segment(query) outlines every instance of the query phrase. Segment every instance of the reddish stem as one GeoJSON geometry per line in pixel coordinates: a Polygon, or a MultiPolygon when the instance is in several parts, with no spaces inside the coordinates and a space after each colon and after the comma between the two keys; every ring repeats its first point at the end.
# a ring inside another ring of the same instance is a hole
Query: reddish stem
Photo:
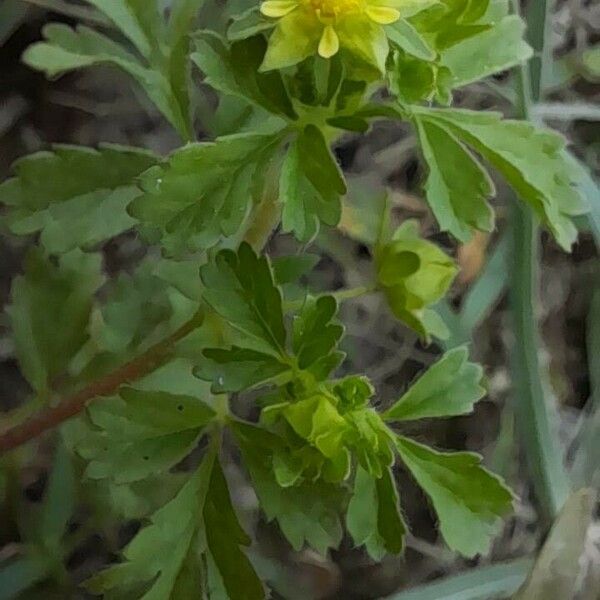
{"type": "Polygon", "coordinates": [[[70,396],[66,397],[56,405],[41,411],[22,423],[0,434],[0,455],[24,444],[47,431],[54,428],[83,411],[89,402],[97,398],[114,394],[124,384],[135,381],[155,370],[165,362],[170,356],[176,343],[185,337],[201,324],[201,318],[196,314],[193,318],[168,337],[154,345],[141,355],[70,396]]]}

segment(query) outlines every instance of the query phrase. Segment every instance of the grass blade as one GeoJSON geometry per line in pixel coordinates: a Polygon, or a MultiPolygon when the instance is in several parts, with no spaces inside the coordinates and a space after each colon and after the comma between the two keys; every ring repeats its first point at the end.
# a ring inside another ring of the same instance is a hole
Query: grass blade
{"type": "MultiPolygon", "coordinates": [[[[538,356],[540,340],[535,310],[539,303],[539,281],[538,277],[540,240],[539,229],[536,218],[528,207],[515,202],[512,217],[512,254],[510,266],[511,276],[510,292],[514,342],[511,349],[513,380],[513,398],[514,410],[541,515],[549,525],[554,520],[569,496],[570,484],[563,462],[563,453],[554,428],[555,417],[546,397],[546,392],[538,356]]],[[[521,67],[517,72],[517,81],[519,97],[519,116],[523,119],[531,119],[531,104],[540,100],[542,75],[546,64],[552,59],[547,36],[551,3],[547,0],[541,0],[531,3],[528,16],[529,40],[537,51],[542,62],[521,67]]],[[[515,12],[519,11],[519,2],[513,1],[515,12]]]]}
{"type": "Polygon", "coordinates": [[[524,582],[533,562],[527,558],[513,561],[474,569],[465,573],[444,578],[439,581],[428,584],[387,597],[386,600],[489,600],[493,598],[506,598],[515,593],[524,582]]]}

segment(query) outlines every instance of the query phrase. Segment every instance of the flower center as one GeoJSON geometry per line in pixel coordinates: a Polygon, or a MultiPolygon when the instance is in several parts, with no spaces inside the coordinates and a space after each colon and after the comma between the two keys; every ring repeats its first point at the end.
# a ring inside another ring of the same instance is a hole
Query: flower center
{"type": "Polygon", "coordinates": [[[360,13],[365,9],[364,0],[303,0],[304,5],[310,10],[313,10],[319,19],[324,22],[329,23],[342,16],[353,13],[360,13]]]}

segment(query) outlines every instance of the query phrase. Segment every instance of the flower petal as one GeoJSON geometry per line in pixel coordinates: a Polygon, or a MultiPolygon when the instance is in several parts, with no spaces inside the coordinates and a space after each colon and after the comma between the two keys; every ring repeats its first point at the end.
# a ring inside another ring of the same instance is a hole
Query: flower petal
{"type": "Polygon", "coordinates": [[[371,20],[379,24],[385,25],[393,23],[400,19],[400,13],[397,9],[381,6],[372,6],[366,6],[365,12],[371,20]]]}
{"type": "Polygon", "coordinates": [[[332,25],[327,25],[323,31],[318,48],[319,55],[324,58],[330,58],[339,52],[339,39],[337,34],[332,25]]]}
{"type": "Polygon", "coordinates": [[[298,7],[298,3],[297,0],[265,0],[260,7],[260,12],[265,16],[275,18],[279,18],[288,14],[298,7]]]}

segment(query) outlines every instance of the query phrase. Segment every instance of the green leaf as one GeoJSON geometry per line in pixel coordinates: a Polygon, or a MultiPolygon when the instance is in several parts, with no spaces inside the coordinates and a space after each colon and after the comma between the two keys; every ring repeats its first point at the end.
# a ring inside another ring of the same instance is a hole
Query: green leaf
{"type": "MultiPolygon", "coordinates": [[[[149,588],[143,596],[143,600],[168,600],[175,597],[182,597],[176,594],[176,585],[181,582],[180,576],[183,570],[189,568],[189,556],[195,554],[196,569],[200,569],[200,557],[195,536],[201,521],[200,516],[210,485],[215,458],[211,451],[204,459],[199,469],[193,474],[175,497],[152,516],[150,524],[142,529],[123,551],[124,562],[102,571],[86,582],[86,586],[89,591],[96,594],[104,594],[113,590],[119,590],[125,597],[133,597],[132,590],[144,583],[150,584],[149,588]]],[[[140,597],[139,592],[135,597],[140,597]]]]}
{"type": "Polygon", "coordinates": [[[385,421],[403,421],[434,417],[446,417],[466,414],[472,412],[474,404],[484,396],[485,390],[481,385],[483,370],[480,366],[468,361],[468,350],[465,346],[451,350],[447,353],[424,373],[393,406],[382,415],[385,421]]]}
{"type": "Polygon", "coordinates": [[[46,549],[56,555],[60,555],[63,551],[61,541],[66,532],[67,526],[73,515],[76,498],[76,477],[71,455],[63,443],[60,443],[57,448],[50,476],[44,496],[41,514],[40,533],[41,541],[46,549]]]}
{"type": "Polygon", "coordinates": [[[92,307],[93,295],[103,282],[101,271],[101,257],[75,250],[61,257],[58,264],[54,264],[37,250],[32,250],[26,259],[25,274],[16,278],[13,284],[11,305],[7,309],[12,329],[16,354],[24,374],[34,389],[41,393],[47,391],[52,379],[67,369],[70,361],[88,339],[87,329],[92,307]]]}
{"type": "Polygon", "coordinates": [[[194,447],[203,428],[211,421],[215,414],[212,409],[197,398],[189,396],[129,389],[121,391],[121,398],[108,399],[91,405],[88,409],[90,420],[100,431],[92,434],[78,446],[77,450],[85,458],[90,461],[86,470],[86,476],[92,479],[110,478],[117,483],[129,483],[166,470],[184,458],[194,447]]]}
{"type": "Polygon", "coordinates": [[[0,565],[0,588],[3,600],[9,600],[22,597],[23,592],[49,577],[53,566],[48,556],[33,554],[19,557],[10,561],[3,561],[0,565]]]}
{"type": "Polygon", "coordinates": [[[250,475],[261,506],[268,521],[276,520],[286,538],[295,550],[300,550],[307,544],[324,555],[328,549],[337,547],[341,541],[343,533],[339,516],[343,491],[339,487],[320,482],[306,483],[296,486],[283,488],[277,483],[273,470],[272,456],[283,442],[274,435],[259,427],[241,422],[234,422],[231,427],[242,452],[244,464],[250,475]]]}
{"type": "Polygon", "coordinates": [[[527,202],[542,221],[552,232],[561,246],[568,250],[577,237],[577,230],[572,221],[572,217],[586,212],[583,200],[575,184],[572,168],[564,154],[565,141],[560,135],[545,129],[539,129],[527,122],[501,119],[499,113],[418,108],[417,112],[421,118],[449,130],[479,153],[505,177],[523,201],[527,202]]]}
{"type": "Polygon", "coordinates": [[[441,0],[440,2],[421,12],[411,18],[411,22],[421,34],[425,36],[436,49],[443,50],[489,29],[491,24],[487,18],[490,0],[441,0]]]}
{"type": "Polygon", "coordinates": [[[156,42],[155,35],[159,17],[155,2],[143,3],[138,0],[113,0],[109,2],[105,0],[89,0],[87,1],[110,18],[115,25],[134,45],[143,56],[149,57],[156,42]]]}
{"type": "Polygon", "coordinates": [[[136,148],[107,144],[101,144],[97,150],[84,147],[64,145],[53,145],[50,151],[39,152],[17,160],[13,166],[15,177],[4,182],[0,187],[0,201],[12,208],[34,212],[43,210],[53,205],[65,202],[100,191],[115,190],[130,186],[138,176],[157,162],[157,157],[148,151],[136,148]]]}
{"type": "Polygon", "coordinates": [[[233,327],[246,336],[249,344],[256,350],[270,355],[276,358],[285,360],[287,355],[285,350],[286,334],[284,325],[281,294],[274,282],[272,270],[267,256],[258,256],[247,243],[243,243],[237,253],[230,250],[223,250],[216,255],[215,259],[201,269],[201,276],[205,287],[204,300],[233,327]]]}
{"type": "Polygon", "coordinates": [[[196,368],[194,373],[202,379],[213,382],[211,391],[216,394],[227,392],[234,392],[247,391],[255,387],[262,386],[272,382],[280,376],[290,371],[290,366],[277,360],[273,356],[250,349],[234,347],[230,349],[208,349],[203,352],[204,359],[196,368]]]}
{"type": "Polygon", "coordinates": [[[498,531],[503,516],[510,512],[513,498],[511,492],[499,478],[491,474],[480,465],[481,458],[475,454],[463,452],[459,453],[441,453],[403,437],[397,436],[397,447],[403,461],[418,483],[429,497],[438,516],[441,533],[450,548],[468,557],[484,554],[488,551],[493,537],[498,531]]]}
{"type": "Polygon", "coordinates": [[[459,240],[466,241],[470,238],[473,230],[492,231],[494,227],[494,213],[487,201],[495,192],[493,182],[487,173],[451,132],[432,123],[417,118],[416,122],[422,151],[429,168],[429,174],[425,187],[428,201],[442,229],[450,232],[459,240]]]}
{"type": "Polygon", "coordinates": [[[376,479],[360,466],[357,469],[354,485],[354,492],[349,504],[346,520],[348,530],[357,546],[364,545],[372,559],[379,562],[388,554],[399,554],[403,551],[406,526],[399,510],[399,496],[392,473],[389,469],[385,470],[381,478],[376,479]]]}
{"type": "Polygon", "coordinates": [[[342,19],[336,23],[336,33],[338,34],[341,46],[346,49],[367,66],[371,66],[376,67],[377,71],[382,75],[386,73],[386,60],[389,53],[389,47],[386,34],[383,28],[378,24],[362,17],[342,19]]]}
{"type": "Polygon", "coordinates": [[[406,19],[401,19],[386,27],[386,32],[389,40],[410,55],[426,61],[432,61],[436,58],[436,54],[427,42],[411,24],[406,19]]]}
{"type": "Polygon", "coordinates": [[[416,103],[424,101],[431,103],[434,99],[441,104],[451,104],[451,75],[449,69],[436,63],[416,58],[402,51],[398,51],[393,53],[393,69],[391,69],[390,87],[394,94],[398,96],[403,103],[416,103]]]}
{"type": "Polygon", "coordinates": [[[140,195],[140,191],[133,185],[136,178],[147,169],[156,163],[157,159],[153,154],[144,150],[114,145],[101,145],[97,150],[78,146],[54,145],[51,151],[39,152],[18,160],[14,165],[15,177],[0,185],[0,201],[8,205],[5,218],[12,233],[19,235],[28,235],[41,231],[41,244],[51,253],[62,254],[78,247],[88,249],[133,227],[137,222],[127,214],[127,207],[133,199],[140,195]]]}
{"type": "Polygon", "coordinates": [[[257,6],[249,9],[238,16],[234,17],[227,31],[227,36],[230,41],[237,41],[249,38],[273,28],[275,24],[273,21],[265,18],[261,15],[259,7],[257,6]]]}
{"type": "Polygon", "coordinates": [[[325,379],[330,373],[343,360],[344,354],[334,351],[344,332],[344,327],[332,321],[337,313],[337,302],[333,296],[324,296],[317,298],[308,297],[299,315],[294,319],[293,328],[293,348],[300,369],[310,370],[319,379],[325,379]]]}
{"type": "Polygon", "coordinates": [[[245,553],[241,550],[240,546],[249,546],[251,541],[240,525],[238,518],[232,505],[226,481],[219,463],[216,460],[211,477],[210,484],[203,511],[206,541],[208,549],[222,580],[229,600],[260,600],[265,598],[264,588],[245,553]]]}
{"type": "Polygon", "coordinates": [[[290,283],[296,283],[302,276],[306,275],[314,269],[321,259],[320,255],[304,253],[299,255],[278,257],[272,261],[272,265],[275,279],[279,285],[284,285],[290,283]]]}
{"type": "Polygon", "coordinates": [[[282,220],[284,232],[293,231],[298,239],[306,241],[314,237],[318,231],[320,221],[330,226],[336,226],[341,216],[340,195],[346,194],[346,185],[341,171],[329,149],[322,133],[315,125],[308,125],[292,144],[283,165],[280,182],[280,197],[284,204],[282,220]]]}
{"type": "Polygon", "coordinates": [[[195,37],[196,52],[192,54],[192,60],[204,73],[208,84],[223,93],[243,98],[271,113],[295,120],[297,117],[279,72],[261,73],[258,70],[265,54],[267,44],[263,36],[256,36],[227,45],[221,37],[212,32],[202,32],[195,37]]]}
{"type": "Polygon", "coordinates": [[[512,15],[506,17],[491,28],[452,47],[443,52],[441,56],[441,63],[452,72],[452,86],[457,87],[465,85],[508,69],[529,59],[532,55],[532,48],[524,41],[525,24],[519,16],[512,15]]]}
{"type": "MultiPolygon", "coordinates": [[[[191,139],[192,135],[189,116],[185,115],[167,74],[153,66],[148,67],[141,60],[118,43],[106,36],[84,26],[78,26],[75,30],[64,24],[52,23],[44,27],[43,32],[46,41],[35,43],[26,50],[23,56],[24,62],[32,68],[45,72],[48,77],[56,77],[75,69],[101,64],[111,64],[123,70],[135,79],[143,88],[151,100],[177,131],[186,139],[191,139]]],[[[143,43],[141,37],[138,42],[143,43]]]]}
{"type": "Polygon", "coordinates": [[[163,244],[169,253],[177,255],[213,247],[223,236],[230,236],[236,233],[245,219],[252,196],[249,191],[262,192],[268,173],[263,162],[272,158],[281,142],[280,134],[247,133],[218,138],[214,143],[190,144],[174,152],[166,162],[147,172],[140,183],[145,193],[131,204],[130,213],[150,229],[158,230],[163,244]]]}
{"type": "Polygon", "coordinates": [[[330,190],[340,195],[346,194],[347,189],[343,174],[335,158],[331,152],[322,131],[314,125],[307,125],[297,139],[301,157],[300,162],[307,177],[319,192],[325,194],[330,190]]]}
{"type": "MultiPolygon", "coordinates": [[[[138,60],[139,64],[158,75],[171,108],[166,111],[156,102],[162,93],[157,94],[155,89],[157,80],[147,79],[147,83],[142,83],[153,100],[177,128],[185,139],[193,139],[194,133],[191,125],[190,102],[190,78],[191,64],[189,59],[190,47],[189,33],[194,26],[195,18],[204,0],[175,0],[170,7],[169,19],[165,19],[163,8],[155,1],[149,3],[144,0],[116,0],[112,2],[101,0],[90,0],[98,9],[104,13],[133,45],[145,60],[138,60]]],[[[130,71],[133,76],[139,78],[136,74],[130,71]]]]}
{"type": "MultiPolygon", "coordinates": [[[[173,309],[168,293],[169,289],[161,279],[154,275],[155,263],[153,258],[142,262],[132,274],[122,273],[110,282],[105,289],[104,302],[94,313],[90,328],[90,334],[94,352],[102,355],[111,354],[118,363],[128,358],[138,350],[140,344],[151,338],[172,315],[173,309]]],[[[199,282],[199,273],[195,277],[199,282]]]]}
{"type": "Polygon", "coordinates": [[[417,222],[407,221],[396,231],[392,242],[379,248],[377,252],[377,279],[386,296],[389,306],[396,317],[427,339],[432,335],[443,338],[447,332],[438,315],[429,307],[441,299],[449,288],[457,272],[455,262],[435,245],[419,237],[417,222]]]}
{"type": "Polygon", "coordinates": [[[165,39],[167,43],[162,46],[169,48],[169,55],[164,68],[167,72],[171,87],[183,114],[187,117],[189,127],[188,138],[194,139],[192,123],[193,118],[190,94],[192,85],[191,78],[192,67],[190,57],[192,44],[190,33],[195,27],[199,10],[204,5],[204,0],[176,0],[172,5],[171,10],[166,28],[165,39]]]}

